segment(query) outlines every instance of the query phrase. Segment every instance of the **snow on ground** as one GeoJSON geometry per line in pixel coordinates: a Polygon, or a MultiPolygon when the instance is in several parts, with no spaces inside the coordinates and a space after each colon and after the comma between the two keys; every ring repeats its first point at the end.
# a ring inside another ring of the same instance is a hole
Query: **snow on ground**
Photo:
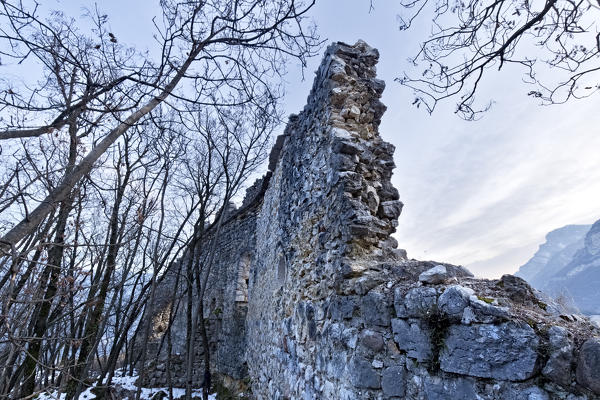
{"type": "MultiPolygon", "coordinates": [[[[135,383],[138,378],[138,376],[135,372],[133,376],[126,375],[123,370],[117,370],[112,380],[112,384],[115,386],[119,386],[126,390],[135,391],[138,389],[135,383]]],[[[167,394],[169,393],[169,388],[142,388],[140,399],[151,399],[153,395],[161,391],[167,394]]],[[[173,388],[173,398],[177,399],[185,397],[185,388],[173,388]]],[[[202,397],[202,389],[195,389],[192,392],[192,396],[202,397]]],[[[216,395],[209,395],[209,400],[216,400],[216,395]]]]}
{"type": "MultiPolygon", "coordinates": [[[[65,400],[67,394],[63,393],[58,393],[53,391],[48,393],[42,393],[38,395],[37,400],[65,400]]],[[[92,400],[97,397],[91,392],[92,387],[88,388],[79,396],[79,400],[92,400]]]]}
{"type": "MultiPolygon", "coordinates": [[[[135,372],[133,376],[127,376],[123,370],[117,370],[112,380],[112,386],[117,386],[125,390],[133,392],[137,391],[137,387],[135,383],[139,377],[135,372]]],[[[154,395],[159,392],[169,393],[169,388],[141,388],[140,400],[151,400],[154,395]]],[[[37,400],[65,400],[66,395],[63,393],[49,392],[47,393],[41,393],[37,398],[37,400]]],[[[97,397],[90,391],[94,388],[90,387],[85,390],[79,397],[79,400],[92,400],[97,397]]],[[[173,388],[173,398],[176,399],[184,398],[185,394],[185,388],[173,388]]],[[[202,396],[202,389],[192,389],[192,395],[201,398],[202,396]]],[[[216,395],[214,394],[209,395],[209,400],[216,400],[216,395]]],[[[135,400],[135,394],[133,398],[135,400]]]]}

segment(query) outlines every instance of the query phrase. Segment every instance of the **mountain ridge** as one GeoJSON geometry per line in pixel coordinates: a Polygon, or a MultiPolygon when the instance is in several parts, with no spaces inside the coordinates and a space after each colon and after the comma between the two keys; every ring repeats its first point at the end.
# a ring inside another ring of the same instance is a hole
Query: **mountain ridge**
{"type": "Polygon", "coordinates": [[[600,294],[597,289],[600,285],[600,219],[591,225],[569,225],[554,230],[546,235],[546,242],[540,245],[538,250],[530,260],[521,266],[515,275],[526,279],[532,286],[554,297],[565,297],[573,300],[574,304],[584,314],[600,314],[600,294]]]}

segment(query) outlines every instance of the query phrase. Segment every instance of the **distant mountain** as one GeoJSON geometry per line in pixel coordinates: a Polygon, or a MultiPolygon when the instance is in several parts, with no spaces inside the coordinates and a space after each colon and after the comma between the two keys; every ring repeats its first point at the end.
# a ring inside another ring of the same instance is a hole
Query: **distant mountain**
{"type": "Polygon", "coordinates": [[[534,257],[521,267],[516,275],[528,280],[533,286],[553,296],[565,296],[572,299],[581,312],[588,314],[600,314],[600,220],[591,226],[587,225],[570,225],[551,232],[546,236],[546,242],[540,246],[534,257]]]}
{"type": "Polygon", "coordinates": [[[540,287],[547,281],[548,277],[553,275],[564,267],[572,260],[575,253],[584,246],[584,237],[591,227],[591,225],[568,225],[552,231],[546,235],[546,242],[540,245],[539,249],[531,259],[525,264],[520,267],[516,275],[526,280],[533,286],[537,288],[540,287]]]}
{"type": "Polygon", "coordinates": [[[571,295],[580,311],[586,314],[600,314],[600,219],[590,229],[585,238],[584,247],[576,252],[571,262],[559,271],[551,276],[546,286],[546,291],[550,294],[554,294],[565,292],[571,295]]]}

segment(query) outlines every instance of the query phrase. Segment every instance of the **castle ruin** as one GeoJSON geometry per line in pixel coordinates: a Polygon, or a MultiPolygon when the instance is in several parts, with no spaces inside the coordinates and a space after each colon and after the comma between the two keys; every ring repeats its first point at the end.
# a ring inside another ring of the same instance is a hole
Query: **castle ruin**
{"type": "MultiPolygon", "coordinates": [[[[303,112],[291,117],[284,134],[278,138],[271,155],[268,174],[249,189],[240,209],[230,210],[215,239],[214,229],[207,240],[216,239],[217,248],[204,305],[209,325],[212,368],[225,385],[251,391],[255,399],[522,399],[600,399],[600,332],[583,317],[565,314],[558,305],[543,299],[522,280],[508,275],[499,280],[476,280],[466,269],[448,264],[408,260],[392,235],[403,206],[391,182],[394,146],[382,140],[377,131],[385,106],[379,101],[385,85],[375,74],[378,52],[360,41],[353,46],[337,42],[328,48],[303,112]]],[[[173,324],[173,352],[170,356],[170,371],[176,384],[185,384],[182,359],[186,310],[181,306],[173,324]]],[[[147,367],[147,382],[156,385],[165,384],[165,346],[147,367]]],[[[149,346],[155,355],[165,329],[155,326],[149,346]]],[[[167,280],[157,292],[173,293],[173,280],[167,280]]],[[[156,311],[173,306],[165,299],[157,301],[156,311]]],[[[202,362],[200,345],[196,362],[202,362]]]]}

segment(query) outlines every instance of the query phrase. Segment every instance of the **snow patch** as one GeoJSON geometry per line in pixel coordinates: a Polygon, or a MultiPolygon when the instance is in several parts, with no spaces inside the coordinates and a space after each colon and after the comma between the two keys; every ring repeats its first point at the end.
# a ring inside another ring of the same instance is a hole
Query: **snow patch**
{"type": "MultiPolygon", "coordinates": [[[[112,380],[111,386],[117,386],[125,390],[135,392],[138,388],[136,384],[135,384],[139,377],[137,373],[135,373],[131,376],[127,375],[124,370],[117,370],[112,380]]],[[[141,388],[140,400],[151,400],[153,396],[162,391],[166,394],[169,394],[169,389],[166,387],[162,388],[141,388]]],[[[37,400],[65,400],[66,394],[54,391],[42,393],[37,397],[37,400]]],[[[93,387],[88,387],[79,397],[80,400],[92,400],[97,398],[92,392],[93,387]]],[[[173,388],[173,399],[185,398],[185,388],[173,388]]],[[[202,398],[202,389],[192,389],[192,396],[202,398]]],[[[209,400],[216,400],[216,394],[209,395],[209,400]]],[[[106,379],[102,382],[106,384],[106,379]]]]}
{"type": "MultiPolygon", "coordinates": [[[[67,394],[63,393],[58,393],[54,391],[52,392],[42,393],[37,396],[36,400],[65,400],[67,394]]],[[[84,400],[92,400],[97,398],[92,392],[93,387],[88,388],[80,394],[79,399],[84,400]]]]}

